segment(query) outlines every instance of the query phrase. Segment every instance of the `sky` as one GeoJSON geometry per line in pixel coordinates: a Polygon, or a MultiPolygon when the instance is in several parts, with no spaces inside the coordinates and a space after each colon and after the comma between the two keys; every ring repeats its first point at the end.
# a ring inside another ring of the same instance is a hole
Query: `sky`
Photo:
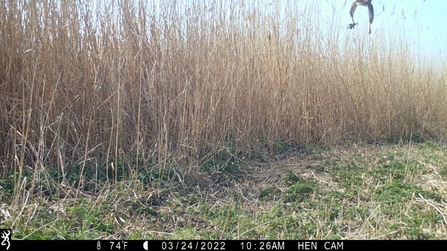
{"type": "MultiPolygon", "coordinates": [[[[383,32],[391,34],[405,34],[408,43],[414,48],[415,52],[425,55],[429,58],[432,56],[447,60],[447,0],[373,0],[372,3],[374,8],[375,16],[372,26],[372,32],[370,36],[373,38],[378,33],[383,32]]],[[[351,22],[349,10],[353,0],[320,0],[321,4],[321,15],[332,16],[335,10],[343,14],[342,24],[347,24],[351,22]]],[[[368,21],[368,11],[366,7],[360,6],[356,10],[354,17],[359,24],[355,29],[359,29],[366,32],[368,21]]],[[[351,30],[346,31],[351,33],[351,30]]]]}
{"type": "MultiPolygon", "coordinates": [[[[367,7],[362,6],[358,6],[355,13],[355,21],[360,24],[353,30],[347,30],[348,24],[352,22],[349,12],[353,0],[221,0],[228,1],[229,8],[236,8],[237,4],[241,4],[259,6],[270,6],[282,10],[295,9],[296,6],[307,8],[307,6],[316,4],[318,10],[312,9],[322,22],[331,25],[339,26],[341,34],[341,39],[344,35],[357,36],[367,36],[371,39],[385,38],[393,40],[386,43],[392,45],[394,37],[396,41],[396,46],[409,46],[414,54],[422,58],[442,60],[447,59],[447,0],[372,0],[375,16],[372,26],[372,33],[368,36],[367,29],[369,16],[367,7]],[[404,36],[406,45],[398,44],[402,39],[395,35],[404,36]]],[[[203,0],[206,2],[213,2],[213,0],[203,0]]]]}
{"type": "MultiPolygon", "coordinates": [[[[351,5],[354,0],[245,0],[241,0],[246,3],[253,2],[264,2],[268,5],[284,10],[293,5],[303,6],[303,8],[307,8],[306,6],[317,4],[318,11],[312,10],[318,17],[321,22],[340,27],[330,27],[329,29],[339,28],[341,33],[341,37],[347,35],[356,36],[369,36],[370,39],[375,39],[384,38],[383,33],[390,39],[395,38],[396,43],[401,40],[396,34],[405,38],[405,42],[411,47],[414,54],[430,59],[431,58],[441,60],[447,59],[447,0],[372,0],[372,4],[374,8],[375,15],[372,27],[372,33],[368,35],[367,30],[369,16],[367,7],[362,6],[358,6],[355,12],[354,18],[356,23],[359,23],[354,30],[345,29],[352,21],[349,13],[351,5]]],[[[400,43],[395,46],[403,46],[400,43]]]]}
{"type": "MultiPolygon", "coordinates": [[[[367,7],[358,6],[355,15],[355,20],[358,24],[353,31],[346,28],[351,21],[349,11],[353,0],[203,0],[199,1],[205,8],[224,8],[224,12],[230,13],[229,9],[237,13],[238,5],[258,7],[262,6],[263,11],[275,11],[280,10],[281,12],[299,16],[299,13],[291,12],[296,10],[311,13],[330,29],[336,27],[340,32],[341,38],[348,36],[366,36],[370,39],[392,39],[384,42],[393,46],[395,37],[396,46],[409,46],[414,54],[422,58],[435,59],[442,62],[447,58],[447,0],[372,0],[375,14],[371,35],[367,35],[368,15],[367,7]],[[316,6],[317,10],[304,9],[311,5],[316,6]],[[402,44],[402,35],[406,44],[402,44]]],[[[164,1],[170,3],[175,2],[179,6],[187,6],[192,2],[197,2],[197,0],[146,0],[150,7],[156,14],[164,1]]]]}

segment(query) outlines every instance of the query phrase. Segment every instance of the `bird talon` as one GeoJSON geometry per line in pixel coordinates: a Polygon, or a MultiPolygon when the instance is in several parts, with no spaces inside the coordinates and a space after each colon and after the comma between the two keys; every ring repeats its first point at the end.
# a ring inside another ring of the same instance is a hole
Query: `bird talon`
{"type": "Polygon", "coordinates": [[[358,26],[358,23],[353,23],[349,24],[347,28],[349,29],[353,29],[357,24],[358,26]]]}

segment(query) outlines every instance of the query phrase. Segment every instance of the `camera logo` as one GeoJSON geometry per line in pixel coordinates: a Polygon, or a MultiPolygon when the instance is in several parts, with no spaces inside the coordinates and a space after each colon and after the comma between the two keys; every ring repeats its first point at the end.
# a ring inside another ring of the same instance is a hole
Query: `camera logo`
{"type": "Polygon", "coordinates": [[[0,229],[0,237],[2,240],[0,245],[2,246],[2,251],[3,249],[4,251],[3,246],[6,246],[6,250],[9,250],[10,248],[10,241],[11,229],[0,229]]]}

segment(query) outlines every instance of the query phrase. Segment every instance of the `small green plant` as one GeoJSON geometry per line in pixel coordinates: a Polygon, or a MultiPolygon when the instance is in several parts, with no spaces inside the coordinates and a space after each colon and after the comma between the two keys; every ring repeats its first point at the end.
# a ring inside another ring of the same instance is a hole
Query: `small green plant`
{"type": "Polygon", "coordinates": [[[287,185],[293,185],[299,182],[300,180],[300,178],[294,174],[292,170],[288,169],[287,172],[287,176],[285,180],[287,185]]]}
{"type": "Polygon", "coordinates": [[[292,202],[296,201],[299,202],[304,200],[308,198],[312,193],[318,189],[318,184],[317,184],[313,182],[302,181],[298,183],[290,186],[289,187],[286,192],[285,199],[288,202],[292,202]]]}

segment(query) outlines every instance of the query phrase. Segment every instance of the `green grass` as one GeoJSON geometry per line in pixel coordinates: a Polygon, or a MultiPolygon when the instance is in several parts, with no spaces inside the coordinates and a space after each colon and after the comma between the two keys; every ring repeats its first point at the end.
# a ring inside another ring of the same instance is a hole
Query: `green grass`
{"type": "MultiPolygon", "coordinates": [[[[290,152],[280,160],[271,159],[261,162],[254,160],[242,162],[240,168],[245,170],[244,174],[238,172],[236,180],[234,172],[226,172],[221,168],[227,160],[220,158],[220,162],[205,162],[201,174],[204,180],[195,180],[187,185],[181,185],[174,180],[162,182],[154,188],[140,180],[119,183],[115,185],[104,185],[98,193],[75,196],[75,191],[68,192],[65,198],[51,199],[44,195],[29,199],[23,206],[23,211],[17,210],[6,204],[2,205],[1,227],[12,227],[15,239],[90,239],[107,238],[130,239],[332,239],[442,239],[446,237],[447,192],[445,179],[440,173],[447,161],[447,146],[434,143],[377,146],[371,145],[338,147],[310,153],[303,157],[297,157],[298,152],[290,152]],[[11,215],[7,220],[4,216],[6,211],[11,215]],[[221,170],[217,176],[216,169],[221,170]]],[[[4,177],[0,182],[2,199],[13,190],[4,177]]],[[[188,184],[188,176],[184,181],[188,184]]]]}
{"type": "Polygon", "coordinates": [[[247,5],[244,1],[85,1],[3,1],[0,7],[0,199],[0,227],[14,229],[14,239],[170,239],[174,238],[229,239],[438,239],[446,236],[446,201],[447,153],[445,145],[447,134],[447,67],[442,60],[416,55],[414,46],[407,44],[405,32],[390,35],[379,29],[370,35],[348,32],[338,21],[340,17],[318,19],[319,1],[311,1],[307,6],[300,1],[289,1],[286,8],[257,1],[247,5]],[[389,46],[390,39],[405,47],[389,46]]]}

